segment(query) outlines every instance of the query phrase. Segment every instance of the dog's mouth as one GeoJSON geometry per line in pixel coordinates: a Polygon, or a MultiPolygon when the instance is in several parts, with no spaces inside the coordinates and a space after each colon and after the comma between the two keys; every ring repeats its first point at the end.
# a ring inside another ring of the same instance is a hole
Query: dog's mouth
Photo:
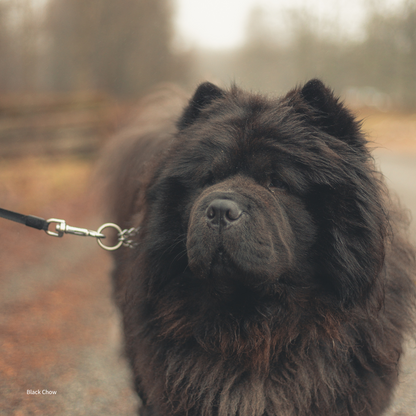
{"type": "Polygon", "coordinates": [[[212,260],[210,264],[208,276],[205,282],[210,293],[214,295],[215,298],[225,300],[236,297],[240,293],[243,282],[242,275],[243,273],[227,252],[226,248],[221,244],[220,244],[213,255],[212,260]]]}
{"type": "Polygon", "coordinates": [[[210,278],[215,280],[220,278],[223,279],[228,279],[237,273],[238,269],[236,265],[227,252],[223,244],[221,242],[218,247],[215,251],[213,255],[210,267],[210,278]]]}
{"type": "Polygon", "coordinates": [[[233,233],[229,232],[223,233],[204,232],[205,228],[202,228],[202,239],[199,232],[190,236],[191,243],[188,243],[188,264],[195,277],[205,279],[213,285],[230,283],[232,285],[236,282],[244,283],[250,285],[257,285],[260,281],[267,280],[273,277],[278,270],[274,257],[273,246],[264,244],[254,245],[261,238],[256,238],[251,234],[245,235],[237,232],[233,233]],[[250,243],[250,239],[255,241],[252,246],[250,243]]]}
{"type": "Polygon", "coordinates": [[[196,278],[207,279],[207,284],[217,285],[229,282],[231,286],[238,282],[254,289],[274,281],[291,266],[295,244],[295,239],[284,206],[278,203],[261,187],[252,180],[240,177],[229,179],[212,190],[204,191],[193,204],[187,224],[188,233],[186,242],[189,268],[196,278]],[[251,195],[258,195],[257,200],[251,195]]]}

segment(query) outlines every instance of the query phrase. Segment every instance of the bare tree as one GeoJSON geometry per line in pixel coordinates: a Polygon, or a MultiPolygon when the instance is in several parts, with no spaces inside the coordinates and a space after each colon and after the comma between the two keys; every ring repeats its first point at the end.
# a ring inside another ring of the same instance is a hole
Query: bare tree
{"type": "Polygon", "coordinates": [[[84,0],[51,0],[47,19],[50,38],[50,88],[65,90],[96,88],[125,96],[138,94],[157,82],[174,79],[177,74],[175,70],[175,57],[171,51],[171,40],[173,33],[171,21],[172,7],[168,0],[84,0]]]}
{"type": "Polygon", "coordinates": [[[391,95],[396,102],[408,108],[416,108],[416,4],[412,1],[407,1],[392,14],[383,14],[379,12],[376,4],[372,4],[370,16],[366,26],[366,38],[357,48],[356,52],[362,65],[358,74],[356,70],[357,84],[373,86],[382,91],[391,95]]]}
{"type": "Polygon", "coordinates": [[[286,15],[285,31],[280,33],[266,24],[267,14],[259,9],[253,12],[247,32],[247,41],[244,47],[238,52],[232,68],[237,78],[241,77],[251,88],[267,90],[283,90],[312,77],[321,77],[339,91],[351,86],[360,88],[369,87],[375,91],[389,95],[397,105],[412,109],[416,108],[416,5],[413,0],[407,0],[403,5],[388,13],[379,9],[376,3],[369,3],[369,17],[364,29],[364,38],[360,40],[348,38],[334,32],[334,36],[328,36],[328,31],[322,30],[322,23],[317,16],[310,14],[307,10],[295,9],[286,15]]]}
{"type": "Polygon", "coordinates": [[[3,1],[4,2],[0,2],[0,92],[6,92],[8,88],[8,84],[10,73],[11,49],[11,45],[10,32],[8,29],[8,24],[9,4],[3,1]]]}

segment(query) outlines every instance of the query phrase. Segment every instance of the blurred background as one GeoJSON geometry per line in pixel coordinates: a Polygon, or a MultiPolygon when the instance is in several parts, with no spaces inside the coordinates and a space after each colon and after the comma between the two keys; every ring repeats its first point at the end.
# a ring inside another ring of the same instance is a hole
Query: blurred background
{"type": "MultiPolygon", "coordinates": [[[[235,83],[250,90],[279,95],[313,77],[318,77],[331,86],[363,121],[363,127],[374,147],[376,161],[385,173],[387,181],[411,213],[416,214],[416,4],[413,0],[118,0],[0,0],[0,207],[45,218],[64,218],[71,225],[96,229],[103,220],[93,195],[95,187],[90,177],[101,149],[117,128],[125,123],[140,98],[159,85],[174,83],[191,93],[199,82],[209,80],[225,88],[235,83]]],[[[59,240],[0,218],[0,415],[134,415],[137,401],[130,387],[129,371],[121,354],[119,318],[112,305],[109,277],[110,258],[92,241],[69,235],[59,240]],[[55,395],[28,395],[27,389],[58,391],[55,395]]],[[[410,350],[404,369],[405,376],[390,414],[416,416],[416,370],[414,350],[410,350]]],[[[416,236],[414,221],[411,226],[412,239],[416,236]]]]}
{"type": "Polygon", "coordinates": [[[385,109],[391,108],[414,109],[416,105],[416,6],[414,0],[317,0],[313,2],[305,0],[213,0],[209,2],[194,0],[98,0],[0,0],[0,94],[30,94],[95,92],[124,99],[138,97],[160,82],[174,81],[188,88],[207,76],[225,82],[236,81],[248,88],[279,93],[312,76],[321,76],[338,91],[356,99],[358,103],[385,109]]]}
{"type": "Polygon", "coordinates": [[[416,6],[415,0],[314,0],[279,0],[117,0],[0,0],[0,157],[57,154],[94,154],[130,104],[160,83],[175,83],[190,91],[201,81],[208,79],[228,87],[233,82],[251,90],[280,94],[312,77],[320,77],[355,108],[363,108],[386,112],[414,112],[416,108],[416,6]]]}

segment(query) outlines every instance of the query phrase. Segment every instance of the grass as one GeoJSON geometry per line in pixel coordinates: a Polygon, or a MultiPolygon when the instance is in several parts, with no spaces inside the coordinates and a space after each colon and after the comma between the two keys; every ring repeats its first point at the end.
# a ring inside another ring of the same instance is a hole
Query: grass
{"type": "Polygon", "coordinates": [[[78,198],[87,191],[92,165],[90,161],[79,159],[73,159],[53,160],[45,158],[26,158],[20,159],[0,161],[0,207],[24,213],[32,214],[38,211],[43,211],[45,207],[57,204],[66,204],[78,198]]]}
{"type": "Polygon", "coordinates": [[[416,113],[387,113],[362,111],[357,113],[358,118],[363,119],[363,128],[369,140],[374,143],[375,147],[388,149],[395,152],[404,152],[408,154],[412,154],[416,156],[416,113]]]}

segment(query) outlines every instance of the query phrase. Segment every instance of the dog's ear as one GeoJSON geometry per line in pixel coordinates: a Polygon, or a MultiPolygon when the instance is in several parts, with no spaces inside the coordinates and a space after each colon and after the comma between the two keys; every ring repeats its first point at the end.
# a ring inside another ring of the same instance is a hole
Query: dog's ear
{"type": "Polygon", "coordinates": [[[331,89],[327,88],[319,79],[312,79],[305,84],[301,89],[297,90],[297,96],[295,102],[295,107],[307,116],[310,123],[318,127],[327,133],[355,147],[363,147],[366,141],[361,132],[361,124],[355,118],[351,112],[340,102],[339,98],[335,97],[331,89]]]}
{"type": "Polygon", "coordinates": [[[204,83],[200,84],[190,101],[188,105],[185,109],[177,125],[180,130],[185,128],[193,124],[200,114],[202,110],[215,100],[224,96],[225,92],[221,89],[215,85],[209,82],[204,83]]]}
{"type": "Polygon", "coordinates": [[[332,109],[331,107],[336,103],[332,91],[328,88],[318,79],[312,79],[305,84],[300,91],[303,98],[308,104],[317,109],[326,113],[330,113],[332,109]]]}

